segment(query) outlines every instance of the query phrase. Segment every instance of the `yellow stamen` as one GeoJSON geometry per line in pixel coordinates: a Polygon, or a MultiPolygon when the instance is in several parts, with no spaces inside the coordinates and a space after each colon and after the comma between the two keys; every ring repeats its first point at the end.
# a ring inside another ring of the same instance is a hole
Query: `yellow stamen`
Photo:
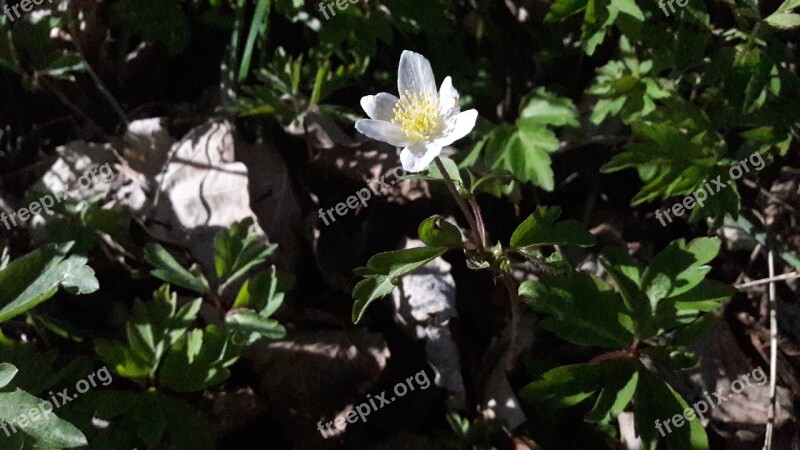
{"type": "Polygon", "coordinates": [[[444,125],[438,111],[438,98],[431,102],[430,95],[423,93],[412,93],[408,91],[402,94],[393,111],[395,115],[392,122],[400,125],[403,130],[412,142],[427,141],[442,133],[444,125]]]}

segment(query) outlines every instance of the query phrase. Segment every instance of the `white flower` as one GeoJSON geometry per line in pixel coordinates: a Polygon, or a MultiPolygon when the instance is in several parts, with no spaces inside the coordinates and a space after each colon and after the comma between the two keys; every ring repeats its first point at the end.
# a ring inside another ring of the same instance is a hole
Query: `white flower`
{"type": "Polygon", "coordinates": [[[372,96],[366,96],[361,99],[361,105],[370,119],[359,120],[355,125],[357,130],[370,138],[403,147],[400,157],[403,169],[408,172],[419,172],[426,169],[441,152],[442,148],[467,135],[474,128],[478,113],[475,109],[461,112],[458,102],[459,94],[453,86],[451,77],[446,77],[437,93],[434,75],[429,61],[421,55],[410,51],[403,51],[398,68],[398,87],[400,99],[388,93],[382,93],[372,96]]]}

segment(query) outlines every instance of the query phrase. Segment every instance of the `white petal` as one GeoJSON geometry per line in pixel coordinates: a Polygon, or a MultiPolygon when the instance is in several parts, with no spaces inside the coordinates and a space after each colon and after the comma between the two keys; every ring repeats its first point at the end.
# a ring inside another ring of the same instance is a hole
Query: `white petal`
{"type": "Polygon", "coordinates": [[[422,171],[426,169],[436,157],[440,155],[442,148],[441,146],[434,144],[426,144],[417,146],[407,147],[402,150],[400,156],[402,167],[407,172],[414,173],[422,171]]]}
{"type": "Polygon", "coordinates": [[[405,146],[409,144],[409,141],[399,125],[385,121],[365,119],[361,119],[356,122],[355,127],[359,132],[372,139],[388,143],[397,146],[405,146]]]}
{"type": "Polygon", "coordinates": [[[443,81],[439,91],[439,111],[444,117],[448,117],[453,114],[458,113],[460,109],[458,101],[459,97],[459,93],[453,86],[451,77],[447,76],[443,81]]]}
{"type": "Polygon", "coordinates": [[[445,123],[445,131],[442,133],[442,137],[437,138],[434,143],[441,146],[447,146],[464,137],[471,132],[475,125],[478,115],[477,110],[473,109],[467,111],[461,112],[448,118],[445,123]]]}
{"type": "Polygon", "coordinates": [[[433,98],[437,95],[434,75],[429,61],[423,55],[406,50],[401,55],[398,72],[398,90],[401,97],[408,91],[412,93],[425,93],[433,98]]]}
{"type": "Polygon", "coordinates": [[[396,96],[388,93],[380,93],[373,96],[366,96],[361,99],[361,105],[369,118],[377,120],[390,121],[394,116],[393,110],[398,99],[396,96]]]}

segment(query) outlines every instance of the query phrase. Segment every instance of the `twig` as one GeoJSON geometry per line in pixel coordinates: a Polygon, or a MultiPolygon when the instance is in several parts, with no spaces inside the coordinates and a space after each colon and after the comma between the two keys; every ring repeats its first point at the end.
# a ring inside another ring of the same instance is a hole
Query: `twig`
{"type": "Polygon", "coordinates": [[[751,254],[747,265],[744,271],[741,272],[734,283],[734,286],[741,284],[742,280],[746,279],[746,274],[751,268],[756,259],[761,252],[762,248],[762,244],[758,243],[754,248],[751,254]]]}
{"type": "Polygon", "coordinates": [[[70,20],[69,25],[72,39],[71,39],[78,53],[83,61],[87,71],[94,81],[100,91],[110,104],[115,112],[119,117],[122,122],[127,128],[130,122],[121,106],[114,97],[94,70],[86,57],[84,52],[79,42],[80,38],[74,22],[70,20]]]}
{"type": "MultiPolygon", "coordinates": [[[[735,285],[734,287],[738,289],[744,289],[749,288],[755,286],[766,284],[771,284],[770,289],[774,289],[774,282],[779,281],[791,280],[793,279],[800,278],[800,272],[795,271],[797,272],[793,272],[776,276],[771,276],[768,278],[757,280],[735,285]]],[[[772,255],[772,251],[770,251],[770,255],[772,255]]],[[[772,274],[772,270],[770,273],[772,274]]]]}
{"type": "Polygon", "coordinates": [[[777,354],[777,321],[775,275],[773,250],[769,250],[768,257],[768,263],[770,278],[768,306],[769,311],[770,333],[770,403],[768,411],[768,418],[765,437],[764,450],[771,450],[775,416],[776,402],[777,354]]]}

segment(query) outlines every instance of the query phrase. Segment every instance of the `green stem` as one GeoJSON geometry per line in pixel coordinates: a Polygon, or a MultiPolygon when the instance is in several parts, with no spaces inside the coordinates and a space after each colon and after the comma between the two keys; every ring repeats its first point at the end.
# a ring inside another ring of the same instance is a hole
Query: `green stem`
{"type": "Polygon", "coordinates": [[[473,242],[479,250],[483,250],[484,246],[482,240],[482,233],[475,218],[464,200],[458,192],[457,188],[447,172],[439,157],[436,157],[434,161],[441,174],[446,185],[455,199],[465,217],[468,222],[473,234],[473,242]]]}
{"type": "Polygon", "coordinates": [[[481,243],[481,247],[486,247],[486,232],[484,223],[482,217],[480,207],[477,202],[474,198],[470,198],[469,203],[472,209],[480,235],[479,234],[479,239],[481,243]]]}

